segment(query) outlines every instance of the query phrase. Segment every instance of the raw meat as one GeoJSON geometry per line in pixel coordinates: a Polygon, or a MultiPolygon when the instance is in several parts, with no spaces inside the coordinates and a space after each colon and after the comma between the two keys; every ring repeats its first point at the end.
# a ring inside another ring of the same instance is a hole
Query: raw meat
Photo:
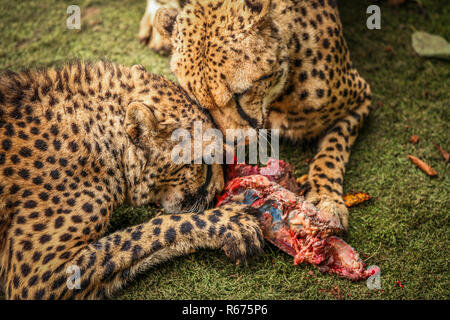
{"type": "Polygon", "coordinates": [[[365,265],[355,250],[343,240],[336,236],[342,232],[342,227],[338,219],[330,219],[328,215],[322,212],[302,197],[286,189],[298,190],[290,165],[282,161],[271,159],[266,167],[262,168],[241,164],[228,166],[227,179],[229,179],[224,192],[218,199],[217,206],[232,202],[247,204],[256,209],[265,238],[279,248],[294,257],[294,263],[297,265],[303,262],[310,263],[318,267],[320,271],[336,274],[347,279],[356,280],[364,279],[375,273],[375,269],[370,272],[365,270],[365,265]]]}

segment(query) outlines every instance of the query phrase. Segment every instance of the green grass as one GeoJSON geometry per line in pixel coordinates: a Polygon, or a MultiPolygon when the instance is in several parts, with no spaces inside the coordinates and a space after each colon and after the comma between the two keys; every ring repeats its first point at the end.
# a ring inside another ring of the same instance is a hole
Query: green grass
{"type": "MultiPolygon", "coordinates": [[[[366,191],[374,197],[372,201],[351,209],[350,228],[347,240],[366,258],[369,265],[379,265],[382,271],[382,291],[370,291],[364,282],[355,283],[328,275],[323,275],[310,265],[293,266],[292,258],[267,244],[264,256],[248,267],[237,266],[229,262],[222,252],[205,250],[161,264],[142,274],[114,298],[121,299],[337,299],[335,286],[339,287],[344,299],[449,299],[449,238],[450,186],[449,169],[432,143],[437,143],[450,152],[450,65],[446,61],[419,58],[413,51],[410,38],[413,30],[421,30],[440,35],[450,41],[450,4],[436,0],[422,0],[424,11],[413,1],[398,9],[391,9],[378,1],[382,8],[382,30],[371,30],[365,28],[366,8],[372,1],[348,1],[339,2],[345,34],[352,54],[353,62],[372,86],[375,105],[381,101],[369,118],[352,152],[345,180],[345,191],[366,191]],[[438,178],[429,178],[407,159],[408,154],[416,155],[426,161],[439,172],[438,178]],[[409,144],[408,139],[414,133],[421,138],[417,145],[409,144]],[[402,282],[404,289],[394,285],[397,280],[402,282]],[[386,46],[392,46],[392,52],[385,52],[386,46]]],[[[145,6],[145,0],[74,1],[43,0],[39,1],[16,1],[0,0],[0,69],[18,70],[30,67],[59,65],[72,58],[91,60],[102,58],[127,65],[142,64],[150,71],[174,79],[168,67],[168,59],[151,52],[139,44],[136,38],[139,22],[145,6]],[[68,30],[65,26],[67,5],[78,4],[83,8],[96,7],[100,13],[83,20],[82,31],[68,30]]],[[[153,207],[134,208],[121,207],[111,221],[110,231],[145,221],[157,212],[153,207]]],[[[313,148],[283,144],[281,157],[294,165],[298,176],[307,172],[306,159],[313,157],[313,148]]]]}

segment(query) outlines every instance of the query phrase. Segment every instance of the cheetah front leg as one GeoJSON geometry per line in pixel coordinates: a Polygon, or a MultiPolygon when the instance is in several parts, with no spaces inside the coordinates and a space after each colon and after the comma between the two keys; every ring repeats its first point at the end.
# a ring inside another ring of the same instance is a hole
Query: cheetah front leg
{"type": "Polygon", "coordinates": [[[155,15],[159,8],[163,7],[167,8],[180,9],[180,5],[179,0],[147,0],[147,4],[145,13],[140,22],[140,27],[138,37],[141,42],[148,44],[148,47],[153,50],[162,54],[169,54],[171,50],[170,40],[165,38],[161,36],[156,28],[153,28],[153,23],[155,15]]]}
{"type": "Polygon", "coordinates": [[[321,209],[328,213],[330,220],[335,220],[339,219],[344,229],[348,231],[348,210],[342,198],[343,194],[343,178],[345,171],[345,167],[348,161],[350,154],[350,150],[357,137],[359,129],[362,126],[364,118],[368,115],[371,102],[370,95],[365,94],[364,99],[360,106],[345,117],[337,122],[325,136],[320,140],[317,153],[312,160],[309,168],[308,179],[304,186],[307,190],[306,199],[315,204],[321,209]]]}
{"type": "MultiPolygon", "coordinates": [[[[248,206],[230,205],[217,209],[213,209],[200,213],[196,213],[173,215],[164,215],[154,218],[147,222],[109,235],[91,243],[82,249],[69,260],[53,270],[50,266],[45,269],[45,273],[38,275],[32,286],[27,286],[26,298],[37,299],[93,299],[108,296],[120,288],[138,272],[146,270],[151,266],[168,259],[188,253],[197,248],[222,248],[230,259],[245,262],[249,258],[261,252],[264,242],[262,233],[255,217],[248,214],[248,206]],[[71,274],[66,274],[67,270],[75,271],[74,266],[79,269],[78,289],[71,274]],[[73,284],[73,288],[68,287],[67,280],[73,284]]],[[[10,287],[14,288],[11,293],[12,297],[19,297],[23,290],[11,280],[10,287]]],[[[26,280],[23,285],[27,285],[26,280]]]]}

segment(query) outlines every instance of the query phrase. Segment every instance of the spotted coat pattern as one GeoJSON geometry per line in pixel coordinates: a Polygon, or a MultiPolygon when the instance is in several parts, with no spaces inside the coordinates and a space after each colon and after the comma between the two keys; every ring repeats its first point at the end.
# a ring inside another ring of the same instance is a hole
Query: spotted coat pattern
{"type": "Polygon", "coordinates": [[[35,299],[98,298],[109,295],[122,286],[137,272],[166,259],[189,252],[197,247],[222,248],[230,258],[243,261],[259,252],[263,244],[259,226],[246,207],[236,206],[203,211],[205,207],[223,187],[223,174],[220,166],[174,164],[169,154],[174,145],[170,138],[170,132],[179,127],[192,130],[193,119],[201,121],[206,129],[213,125],[207,113],[199,107],[175,84],[158,76],[148,73],[140,66],[126,67],[105,62],[90,64],[76,62],[60,68],[0,74],[0,285],[8,299],[35,299]],[[104,236],[104,232],[114,208],[123,203],[140,205],[157,201],[170,212],[182,212],[195,208],[198,212],[163,215],[142,224],[104,236]],[[73,283],[73,265],[80,271],[79,288],[67,286],[68,281],[73,283]]]}
{"type": "Polygon", "coordinates": [[[343,179],[351,148],[365,119],[369,113],[371,102],[371,89],[352,64],[340,21],[336,0],[190,0],[181,11],[160,9],[155,14],[154,25],[162,35],[171,40],[172,47],[171,68],[181,85],[193,99],[209,110],[220,130],[268,127],[280,130],[281,135],[291,140],[318,140],[318,151],[310,163],[308,178],[304,185],[307,199],[332,216],[338,215],[344,227],[348,227],[348,211],[342,199],[343,179]]]}

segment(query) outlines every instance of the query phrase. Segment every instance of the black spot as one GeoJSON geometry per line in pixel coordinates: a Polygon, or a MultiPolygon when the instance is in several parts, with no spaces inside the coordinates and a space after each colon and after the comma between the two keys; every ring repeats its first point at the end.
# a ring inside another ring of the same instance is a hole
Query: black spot
{"type": "Polygon", "coordinates": [[[57,229],[63,226],[64,224],[65,218],[63,216],[59,216],[55,221],[55,228],[57,229]]]}
{"type": "Polygon", "coordinates": [[[42,223],[37,224],[33,225],[33,230],[36,231],[41,231],[45,229],[46,227],[46,225],[42,223]]]}
{"type": "Polygon", "coordinates": [[[10,150],[10,149],[12,145],[12,143],[10,139],[6,139],[2,141],[2,148],[6,151],[10,150]]]}
{"type": "Polygon", "coordinates": [[[31,270],[30,266],[28,264],[24,263],[25,264],[22,264],[20,269],[21,269],[22,276],[26,277],[30,272],[31,270]]]}
{"type": "Polygon", "coordinates": [[[50,272],[52,271],[46,271],[42,276],[42,282],[47,282],[50,278],[52,273],[50,272]]]}
{"type": "Polygon", "coordinates": [[[23,250],[28,251],[32,250],[33,246],[31,242],[32,241],[25,240],[23,241],[21,241],[21,243],[23,246],[23,250]]]}
{"type": "Polygon", "coordinates": [[[55,253],[50,253],[46,255],[43,259],[42,263],[45,264],[52,260],[55,256],[55,253]]]}
{"type": "Polygon", "coordinates": [[[36,176],[38,177],[34,177],[32,180],[33,183],[37,185],[39,185],[43,183],[43,180],[41,176],[36,176]]]}
{"type": "Polygon", "coordinates": [[[221,236],[225,233],[226,229],[226,227],[225,226],[221,226],[219,229],[219,231],[218,235],[221,236]]]}
{"type": "Polygon", "coordinates": [[[164,236],[165,239],[169,244],[174,242],[176,238],[176,233],[175,229],[171,228],[167,230],[164,236]]]}
{"type": "Polygon", "coordinates": [[[48,158],[45,160],[51,164],[55,164],[56,163],[56,159],[52,156],[48,156],[50,157],[46,157],[48,158]]]}
{"type": "Polygon", "coordinates": [[[57,126],[56,125],[52,125],[50,128],[50,133],[54,135],[55,136],[57,136],[59,132],[59,130],[57,126]]]}
{"type": "Polygon", "coordinates": [[[36,140],[34,145],[35,145],[36,148],[42,151],[46,151],[48,148],[48,143],[43,140],[40,139],[36,140]]]}
{"type": "Polygon", "coordinates": [[[180,231],[182,234],[186,234],[190,232],[193,228],[192,224],[188,222],[184,222],[180,227],[180,231]]]}
{"type": "Polygon", "coordinates": [[[37,206],[37,202],[33,200],[29,200],[25,202],[23,206],[25,208],[35,208],[37,206]]]}
{"type": "Polygon", "coordinates": [[[162,223],[162,219],[160,218],[155,218],[157,219],[153,219],[152,222],[154,225],[161,225],[162,223]]]}
{"type": "Polygon", "coordinates": [[[34,167],[38,169],[44,168],[42,167],[44,166],[43,163],[41,161],[35,161],[34,163],[34,167]]]}
{"type": "Polygon", "coordinates": [[[4,169],[3,172],[4,176],[9,177],[7,176],[12,176],[14,173],[15,172],[13,168],[9,167],[8,167],[4,169]]]}
{"type": "Polygon", "coordinates": [[[139,258],[140,254],[142,250],[142,249],[139,245],[135,245],[132,250],[132,259],[135,260],[138,258],[139,258]]]}
{"type": "Polygon", "coordinates": [[[152,250],[155,251],[160,250],[158,249],[162,248],[162,246],[159,240],[155,240],[152,244],[152,250]]]}
{"type": "Polygon", "coordinates": [[[26,169],[21,169],[20,171],[19,169],[18,175],[24,179],[26,180],[29,179],[30,175],[28,170],[26,169]]]}
{"type": "Polygon", "coordinates": [[[51,236],[46,234],[47,235],[42,235],[40,238],[40,243],[43,244],[51,240],[51,236]]]}
{"type": "Polygon", "coordinates": [[[75,223],[81,223],[83,221],[81,217],[82,216],[77,215],[73,215],[71,218],[71,220],[75,223]]]}
{"type": "Polygon", "coordinates": [[[195,222],[196,225],[201,229],[205,227],[206,226],[206,222],[204,220],[200,219],[198,215],[193,215],[192,218],[195,222]]]}
{"type": "Polygon", "coordinates": [[[325,162],[325,164],[328,168],[332,169],[336,167],[335,166],[332,162],[327,162],[329,161],[325,162]]]}
{"type": "Polygon", "coordinates": [[[303,90],[299,96],[300,101],[301,100],[305,100],[308,96],[309,95],[307,90],[303,90]]]}
{"type": "Polygon", "coordinates": [[[64,234],[59,237],[60,241],[64,241],[62,242],[69,241],[72,237],[72,235],[67,233],[64,234]]]}
{"type": "Polygon", "coordinates": [[[54,179],[56,180],[57,179],[60,177],[60,174],[58,170],[53,170],[50,172],[50,176],[54,179]]]}
{"type": "Polygon", "coordinates": [[[14,194],[18,192],[20,189],[20,188],[17,184],[13,184],[10,188],[10,194],[14,194]]]}
{"type": "Polygon", "coordinates": [[[68,143],[70,144],[68,145],[70,150],[73,152],[79,151],[78,150],[78,144],[76,142],[72,141],[68,143]]]}
{"type": "Polygon", "coordinates": [[[74,123],[71,124],[72,131],[76,136],[79,132],[78,126],[74,123]]]}
{"type": "Polygon", "coordinates": [[[55,139],[53,142],[53,145],[56,151],[59,151],[61,148],[61,143],[60,141],[55,139]]]}
{"type": "Polygon", "coordinates": [[[53,209],[51,208],[46,208],[44,212],[45,212],[45,214],[47,217],[51,217],[54,213],[53,209]]]}
{"type": "Polygon", "coordinates": [[[215,224],[216,223],[220,220],[219,219],[216,215],[210,215],[208,218],[209,221],[215,224]]]}
{"type": "Polygon", "coordinates": [[[131,234],[131,238],[136,241],[140,240],[142,235],[142,232],[138,231],[136,231],[131,234]]]}
{"type": "Polygon", "coordinates": [[[86,202],[86,203],[83,204],[82,208],[85,212],[90,213],[94,212],[93,211],[93,207],[92,204],[86,202]]]}
{"type": "Polygon", "coordinates": [[[209,236],[211,237],[215,235],[216,231],[216,227],[214,225],[210,226],[210,227],[208,231],[209,236]]]}
{"type": "Polygon", "coordinates": [[[31,149],[27,148],[28,147],[23,147],[19,152],[19,154],[23,157],[31,157],[32,153],[31,149]]]}
{"type": "Polygon", "coordinates": [[[34,298],[36,300],[42,300],[43,296],[44,298],[45,293],[45,289],[41,289],[39,290],[35,293],[34,298]]]}
{"type": "Polygon", "coordinates": [[[60,160],[58,161],[60,165],[65,167],[65,165],[66,167],[68,163],[67,159],[63,158],[60,158],[62,159],[58,159],[60,160]]]}
{"type": "Polygon", "coordinates": [[[37,262],[40,258],[42,254],[41,253],[36,251],[36,253],[35,251],[32,257],[33,262],[37,262]]]}
{"type": "Polygon", "coordinates": [[[306,81],[308,77],[307,74],[307,72],[301,72],[299,75],[299,81],[302,82],[306,81]]]}

